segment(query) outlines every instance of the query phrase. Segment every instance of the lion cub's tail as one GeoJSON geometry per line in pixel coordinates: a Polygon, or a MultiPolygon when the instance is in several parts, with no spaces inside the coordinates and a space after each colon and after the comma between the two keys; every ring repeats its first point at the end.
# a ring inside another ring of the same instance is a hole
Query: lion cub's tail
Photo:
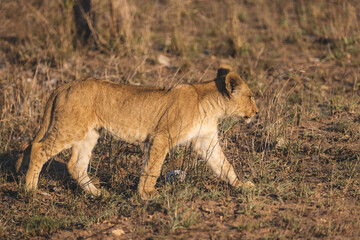
{"type": "MultiPolygon", "coordinates": [[[[44,113],[42,121],[40,128],[37,133],[36,136],[32,142],[32,143],[37,142],[39,142],[45,135],[50,126],[51,122],[52,113],[54,102],[57,96],[58,92],[56,89],[50,96],[46,104],[44,113]]],[[[29,144],[22,152],[17,160],[15,164],[15,170],[18,174],[20,170],[24,168],[25,169],[27,168],[30,160],[31,148],[32,144],[29,144]]]]}

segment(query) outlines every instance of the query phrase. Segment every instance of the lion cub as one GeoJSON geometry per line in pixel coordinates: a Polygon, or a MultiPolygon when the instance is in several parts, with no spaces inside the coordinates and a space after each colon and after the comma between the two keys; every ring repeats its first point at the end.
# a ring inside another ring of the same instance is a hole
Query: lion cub
{"type": "Polygon", "coordinates": [[[130,142],[148,142],[150,147],[146,157],[146,163],[141,175],[138,191],[143,199],[149,199],[157,193],[154,187],[160,174],[163,162],[170,148],[191,141],[193,147],[206,161],[216,175],[233,186],[240,186],[249,187],[253,185],[250,181],[243,183],[237,178],[233,167],[227,160],[219,145],[217,125],[220,118],[231,116],[239,116],[249,123],[252,117],[258,113],[253,94],[245,82],[228,66],[221,66],[215,80],[203,83],[188,85],[180,85],[171,89],[126,85],[100,80],[89,79],[62,85],[51,94],[46,106],[41,126],[34,140],[28,148],[29,154],[18,160],[16,168],[19,169],[24,159],[30,161],[26,176],[25,190],[33,190],[37,188],[40,171],[49,158],[68,148],[72,148],[72,155],[67,165],[70,174],[85,191],[96,196],[101,195],[101,191],[93,185],[87,173],[90,157],[99,137],[98,129],[104,128],[121,139],[130,142]]]}

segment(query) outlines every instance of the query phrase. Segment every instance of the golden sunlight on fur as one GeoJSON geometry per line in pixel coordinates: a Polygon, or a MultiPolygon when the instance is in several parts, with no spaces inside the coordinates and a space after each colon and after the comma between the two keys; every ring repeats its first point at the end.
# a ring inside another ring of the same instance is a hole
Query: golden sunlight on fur
{"type": "Polygon", "coordinates": [[[147,142],[149,147],[146,153],[146,162],[140,180],[138,191],[143,199],[149,199],[156,194],[155,184],[160,174],[163,162],[170,148],[191,141],[193,147],[207,163],[216,175],[233,186],[249,187],[254,185],[249,181],[243,184],[236,175],[233,167],[227,160],[219,145],[217,127],[219,119],[231,116],[239,116],[249,123],[258,111],[253,94],[245,82],[229,66],[223,65],[219,69],[215,80],[203,83],[188,85],[180,85],[172,89],[126,85],[101,80],[89,79],[62,85],[51,94],[46,106],[41,126],[31,145],[17,163],[17,171],[27,159],[29,165],[26,175],[25,190],[35,190],[38,184],[39,174],[43,166],[51,157],[68,148],[72,148],[72,156],[67,165],[70,174],[86,192],[99,196],[103,193],[93,185],[87,173],[90,157],[99,137],[98,129],[103,128],[126,142],[147,142]]]}

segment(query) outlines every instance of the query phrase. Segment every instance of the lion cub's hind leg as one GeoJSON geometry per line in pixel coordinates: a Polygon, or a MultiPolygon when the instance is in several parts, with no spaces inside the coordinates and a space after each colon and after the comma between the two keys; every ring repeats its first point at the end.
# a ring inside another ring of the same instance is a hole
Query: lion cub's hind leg
{"type": "Polygon", "coordinates": [[[43,166],[47,161],[48,159],[57,154],[65,149],[70,147],[67,141],[63,141],[65,140],[57,137],[55,132],[53,132],[46,137],[46,138],[39,142],[33,142],[31,148],[29,167],[27,171],[25,181],[26,181],[25,185],[25,189],[31,191],[37,189],[38,181],[41,170],[43,166]]]}
{"type": "Polygon", "coordinates": [[[71,158],[67,165],[68,170],[72,177],[76,180],[83,190],[95,196],[101,196],[101,191],[94,186],[91,181],[88,175],[88,167],[93,149],[97,142],[99,135],[96,130],[92,129],[86,135],[81,141],[76,141],[73,145],[71,158]]]}

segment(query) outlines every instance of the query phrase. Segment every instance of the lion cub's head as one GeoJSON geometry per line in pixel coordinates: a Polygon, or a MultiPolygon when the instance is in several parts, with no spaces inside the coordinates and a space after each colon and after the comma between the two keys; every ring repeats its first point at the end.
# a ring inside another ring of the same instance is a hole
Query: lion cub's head
{"type": "Polygon", "coordinates": [[[238,74],[234,73],[231,67],[227,65],[221,65],[218,70],[217,77],[215,81],[218,89],[224,96],[227,100],[224,107],[227,116],[233,116],[242,117],[245,121],[247,123],[251,122],[252,118],[258,113],[258,109],[254,99],[254,95],[251,91],[248,86],[241,78],[238,74]]]}

